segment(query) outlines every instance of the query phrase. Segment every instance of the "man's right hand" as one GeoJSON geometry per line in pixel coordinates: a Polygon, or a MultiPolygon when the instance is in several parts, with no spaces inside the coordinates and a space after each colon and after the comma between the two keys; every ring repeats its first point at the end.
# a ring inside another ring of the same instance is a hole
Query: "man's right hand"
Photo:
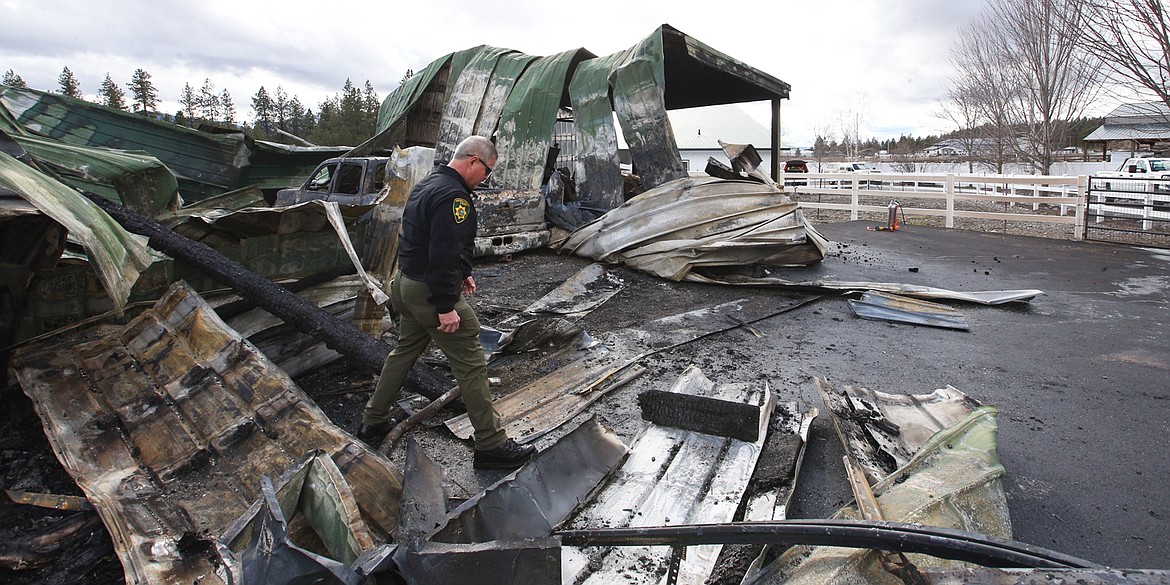
{"type": "Polygon", "coordinates": [[[438,330],[445,333],[453,333],[459,329],[461,320],[456,310],[449,311],[451,312],[437,314],[440,322],[438,330]]]}

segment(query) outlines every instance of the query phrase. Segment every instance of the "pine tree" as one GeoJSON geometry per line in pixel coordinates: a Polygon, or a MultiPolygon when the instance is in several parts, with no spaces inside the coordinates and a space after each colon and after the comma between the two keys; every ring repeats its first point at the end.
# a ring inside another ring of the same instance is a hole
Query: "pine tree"
{"type": "Polygon", "coordinates": [[[294,96],[289,101],[290,120],[288,132],[300,137],[306,137],[313,128],[315,124],[311,111],[308,111],[301,103],[298,98],[294,96]]]}
{"type": "Polygon", "coordinates": [[[99,89],[99,102],[109,107],[125,110],[126,108],[124,91],[113,81],[108,72],[99,89]]]}
{"type": "Polygon", "coordinates": [[[320,103],[318,121],[314,131],[310,134],[312,142],[325,145],[358,145],[373,135],[376,124],[378,101],[371,85],[367,81],[365,91],[359,90],[348,78],[342,92],[320,103]]]}
{"type": "Polygon", "coordinates": [[[260,132],[267,137],[273,132],[274,125],[273,102],[265,88],[262,85],[252,98],[253,122],[254,129],[260,132]]]}
{"type": "Polygon", "coordinates": [[[146,114],[155,110],[158,104],[158,91],[150,80],[151,76],[144,70],[140,68],[135,70],[132,76],[132,80],[127,86],[130,90],[134,101],[133,102],[132,110],[146,114]]]}
{"type": "Polygon", "coordinates": [[[193,126],[197,118],[197,109],[199,106],[198,99],[195,92],[189,83],[185,83],[180,95],[179,103],[185,118],[188,124],[193,126]]]}
{"type": "Polygon", "coordinates": [[[60,87],[60,94],[79,99],[84,99],[79,87],[79,82],[67,66],[63,68],[58,80],[60,87]]]}
{"type": "Polygon", "coordinates": [[[273,96],[273,117],[277,128],[287,131],[288,127],[288,122],[291,114],[290,109],[289,97],[282,87],[278,85],[273,96]]]}
{"type": "Polygon", "coordinates": [[[235,126],[236,122],[236,113],[234,103],[228,90],[225,87],[220,96],[220,104],[222,111],[222,121],[226,124],[235,126]]]}
{"type": "Polygon", "coordinates": [[[363,133],[368,132],[371,137],[374,134],[377,126],[377,119],[380,106],[380,102],[378,96],[369,80],[366,80],[363,96],[363,105],[364,115],[361,129],[363,133]]]}
{"type": "Polygon", "coordinates": [[[206,120],[212,122],[218,122],[220,118],[220,107],[219,96],[215,90],[215,86],[206,77],[204,83],[195,98],[195,104],[201,117],[206,120]]]}
{"type": "Polygon", "coordinates": [[[26,88],[27,86],[23,79],[11,69],[9,69],[4,74],[2,82],[5,85],[12,87],[26,88]]]}

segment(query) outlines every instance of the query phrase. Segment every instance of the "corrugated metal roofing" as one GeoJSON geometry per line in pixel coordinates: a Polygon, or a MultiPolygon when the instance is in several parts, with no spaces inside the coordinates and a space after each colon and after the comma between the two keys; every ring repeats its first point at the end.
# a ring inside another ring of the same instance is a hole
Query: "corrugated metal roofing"
{"type": "Polygon", "coordinates": [[[1166,123],[1170,118],[1170,107],[1162,102],[1139,102],[1120,105],[1106,116],[1106,125],[1119,124],[1166,123]]]}
{"type": "Polygon", "coordinates": [[[0,88],[0,105],[7,109],[20,124],[42,135],[68,144],[126,150],[145,150],[165,164],[178,178],[180,191],[189,201],[235,188],[241,167],[247,164],[250,152],[243,134],[221,135],[197,131],[174,124],[64,96],[25,88],[6,87],[0,88]]]}
{"type": "Polygon", "coordinates": [[[1170,124],[1104,124],[1085,137],[1084,141],[1111,141],[1134,140],[1148,141],[1153,140],[1170,140],[1170,124]]]}
{"type": "Polygon", "coordinates": [[[7,154],[0,152],[0,185],[22,197],[68,230],[71,235],[83,244],[95,272],[117,307],[124,306],[139,275],[152,261],[144,237],[130,234],[90,201],[80,196],[72,189],[7,154]]]}
{"type": "Polygon", "coordinates": [[[670,111],[668,115],[680,150],[708,150],[719,149],[718,140],[735,144],[751,144],[760,150],[769,149],[771,144],[771,131],[736,104],[723,105],[670,111]]]}
{"type": "MultiPolygon", "coordinates": [[[[517,79],[496,127],[491,127],[496,99],[491,93],[493,87],[503,92],[512,78],[501,74],[501,62],[520,53],[507,52],[482,58],[484,51],[501,51],[482,46],[452,54],[435,61],[386,98],[379,116],[379,134],[359,147],[352,154],[365,153],[377,147],[424,145],[446,152],[454,134],[465,135],[473,118],[475,135],[495,135],[501,150],[500,172],[493,176],[492,184],[504,189],[530,190],[539,187],[559,108],[572,108],[576,117],[575,143],[578,162],[575,171],[580,201],[620,203],[621,185],[616,162],[618,144],[612,118],[615,111],[636,168],[647,188],[686,175],[666,110],[788,98],[790,85],[721,53],[665,24],[630,49],[599,58],[582,49],[534,59],[517,79]],[[429,139],[421,133],[408,136],[410,126],[428,127],[429,139]],[[442,103],[428,105],[425,95],[444,95],[442,103]],[[467,89],[466,93],[451,91],[457,87],[467,89]]],[[[770,136],[756,138],[754,133],[748,141],[765,149],[771,146],[770,136]]]]}

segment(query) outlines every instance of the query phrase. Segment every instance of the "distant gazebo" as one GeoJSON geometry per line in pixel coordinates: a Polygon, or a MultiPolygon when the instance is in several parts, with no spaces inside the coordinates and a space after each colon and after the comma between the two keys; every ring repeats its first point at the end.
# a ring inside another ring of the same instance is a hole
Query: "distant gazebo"
{"type": "Polygon", "coordinates": [[[1109,143],[1128,142],[1132,152],[1138,152],[1143,146],[1153,151],[1157,144],[1170,142],[1170,108],[1164,102],[1142,102],[1121,105],[1107,115],[1104,123],[1084,138],[1086,157],[1091,144],[1099,144],[1104,159],[1108,160],[1109,143]]]}

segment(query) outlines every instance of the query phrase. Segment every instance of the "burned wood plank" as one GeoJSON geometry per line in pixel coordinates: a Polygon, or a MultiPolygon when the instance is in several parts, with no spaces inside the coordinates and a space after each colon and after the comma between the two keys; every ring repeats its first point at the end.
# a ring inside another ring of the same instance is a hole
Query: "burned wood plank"
{"type": "Polygon", "coordinates": [[[759,438],[760,410],[758,406],[739,402],[733,402],[711,397],[691,395],[672,391],[648,390],[639,395],[638,400],[643,419],[661,425],[752,442],[759,438]]]}

